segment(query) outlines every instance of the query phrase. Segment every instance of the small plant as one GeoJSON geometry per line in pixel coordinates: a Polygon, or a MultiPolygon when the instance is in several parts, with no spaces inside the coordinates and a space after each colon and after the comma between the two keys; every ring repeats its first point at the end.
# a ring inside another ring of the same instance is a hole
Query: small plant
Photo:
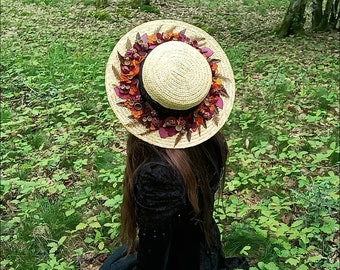
{"type": "Polygon", "coordinates": [[[151,5],[149,0],[133,0],[131,3],[131,7],[135,9],[138,9],[142,11],[152,13],[159,14],[160,12],[158,8],[154,6],[151,5]]]}
{"type": "Polygon", "coordinates": [[[90,16],[98,19],[102,21],[109,21],[111,18],[109,13],[104,11],[98,10],[95,11],[90,13],[90,16]]]}
{"type": "Polygon", "coordinates": [[[103,8],[107,6],[108,4],[108,0],[95,0],[95,7],[98,8],[103,8]]]}

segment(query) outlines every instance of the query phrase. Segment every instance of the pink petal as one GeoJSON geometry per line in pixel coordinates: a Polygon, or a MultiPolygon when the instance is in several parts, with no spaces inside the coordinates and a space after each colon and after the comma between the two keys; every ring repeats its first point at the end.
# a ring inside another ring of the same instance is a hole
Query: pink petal
{"type": "Polygon", "coordinates": [[[200,52],[206,56],[207,58],[213,55],[213,52],[210,48],[206,47],[202,47],[200,50],[200,52]]]}
{"type": "Polygon", "coordinates": [[[121,89],[119,87],[115,87],[114,89],[116,94],[119,98],[124,99],[128,98],[129,96],[128,91],[127,94],[122,93],[121,89]]]}
{"type": "Polygon", "coordinates": [[[159,130],[159,134],[161,138],[165,138],[169,137],[167,130],[163,127],[160,127],[159,130]]]}
{"type": "Polygon", "coordinates": [[[173,136],[178,133],[174,127],[165,127],[165,128],[161,126],[159,129],[159,134],[161,138],[165,138],[173,136]]]}
{"type": "Polygon", "coordinates": [[[198,44],[199,43],[195,40],[192,41],[192,46],[197,49],[199,48],[198,44]]]}
{"type": "Polygon", "coordinates": [[[215,104],[218,108],[223,109],[223,102],[222,98],[219,98],[216,103],[217,104],[215,104]]]}
{"type": "Polygon", "coordinates": [[[175,128],[176,127],[167,127],[166,130],[167,128],[167,132],[169,137],[173,136],[177,134],[177,132],[175,128]]]}
{"type": "Polygon", "coordinates": [[[157,33],[156,36],[157,39],[162,40],[163,38],[162,34],[161,33],[157,33]]]}
{"type": "Polygon", "coordinates": [[[147,43],[147,39],[148,37],[146,33],[141,36],[141,41],[142,39],[143,43],[147,43]]]}

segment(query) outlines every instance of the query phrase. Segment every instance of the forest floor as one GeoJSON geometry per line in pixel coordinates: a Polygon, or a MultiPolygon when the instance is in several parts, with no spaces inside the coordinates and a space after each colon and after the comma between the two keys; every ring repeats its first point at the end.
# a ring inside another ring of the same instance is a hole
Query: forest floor
{"type": "Polygon", "coordinates": [[[201,1],[187,0],[151,1],[152,7],[133,8],[129,1],[119,1],[77,0],[1,0],[1,188],[0,206],[1,220],[1,269],[96,269],[118,244],[117,239],[120,231],[119,208],[122,199],[121,190],[125,153],[125,132],[113,114],[106,98],[104,83],[104,71],[109,54],[119,38],[129,30],[143,22],[156,19],[171,19],[182,20],[200,27],[216,38],[227,54],[233,68],[236,84],[236,98],[232,113],[223,130],[230,148],[227,176],[222,199],[216,202],[215,217],[220,227],[223,246],[227,256],[246,255],[254,269],[339,269],[339,174],[339,32],[310,32],[310,12],[308,7],[305,35],[277,39],[274,29],[281,21],[289,4],[287,0],[225,0],[201,1]]]}

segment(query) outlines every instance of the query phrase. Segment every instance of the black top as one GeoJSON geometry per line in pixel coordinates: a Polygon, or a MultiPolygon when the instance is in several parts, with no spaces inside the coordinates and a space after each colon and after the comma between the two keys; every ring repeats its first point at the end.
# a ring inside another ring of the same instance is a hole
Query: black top
{"type": "MultiPolygon", "coordinates": [[[[154,159],[143,164],[136,173],[134,179],[134,196],[136,211],[137,222],[139,230],[138,260],[137,269],[150,270],[160,270],[164,269],[177,270],[219,269],[221,251],[221,247],[218,229],[215,222],[211,229],[211,233],[216,236],[213,250],[208,252],[204,247],[204,238],[200,218],[196,218],[188,199],[182,178],[167,162],[158,159],[154,159]]],[[[214,194],[218,185],[220,173],[213,170],[211,173],[210,185],[214,194]]]]}

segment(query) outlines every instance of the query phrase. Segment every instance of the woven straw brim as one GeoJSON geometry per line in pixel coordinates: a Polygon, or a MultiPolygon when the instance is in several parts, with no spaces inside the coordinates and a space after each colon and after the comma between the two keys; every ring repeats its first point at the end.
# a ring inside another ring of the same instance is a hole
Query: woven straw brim
{"type": "Polygon", "coordinates": [[[185,148],[197,145],[207,140],[217,133],[222,127],[229,117],[234,102],[235,92],[235,83],[232,69],[228,59],[223,50],[214,38],[201,29],[190,24],[184,22],[173,20],[157,20],[142,24],[132,29],[119,40],[111,53],[107,63],[105,75],[105,82],[108,99],[113,110],[117,117],[128,131],[137,137],[151,144],[166,148],[185,148]],[[128,108],[117,105],[121,100],[114,91],[114,87],[119,85],[119,79],[112,70],[113,67],[120,71],[120,61],[118,56],[118,52],[123,56],[135,41],[137,32],[141,35],[146,33],[150,35],[158,32],[162,33],[172,29],[175,32],[179,32],[185,29],[185,35],[192,40],[197,40],[200,47],[209,47],[214,53],[211,58],[219,59],[218,68],[218,74],[222,81],[222,83],[228,93],[228,97],[222,96],[223,102],[223,109],[219,109],[219,113],[213,119],[206,122],[206,128],[201,127],[200,130],[192,133],[190,142],[184,135],[177,143],[177,135],[165,138],[161,138],[158,131],[149,132],[145,127],[137,121],[131,118],[131,113],[128,108]]]}

